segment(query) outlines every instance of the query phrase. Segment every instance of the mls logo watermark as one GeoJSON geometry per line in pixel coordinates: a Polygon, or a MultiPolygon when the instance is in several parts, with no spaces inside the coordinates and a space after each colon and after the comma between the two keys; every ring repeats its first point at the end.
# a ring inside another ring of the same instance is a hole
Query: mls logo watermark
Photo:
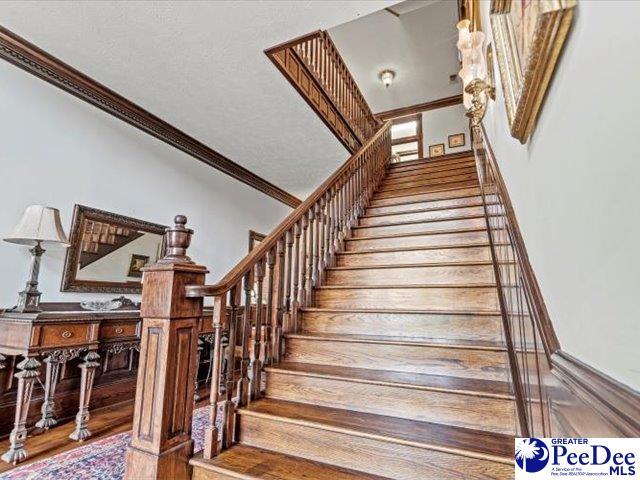
{"type": "Polygon", "coordinates": [[[575,479],[589,478],[630,479],[640,479],[640,473],[638,463],[640,456],[640,438],[517,438],[515,442],[515,479],[534,479],[538,480],[568,477],[575,479]]]}

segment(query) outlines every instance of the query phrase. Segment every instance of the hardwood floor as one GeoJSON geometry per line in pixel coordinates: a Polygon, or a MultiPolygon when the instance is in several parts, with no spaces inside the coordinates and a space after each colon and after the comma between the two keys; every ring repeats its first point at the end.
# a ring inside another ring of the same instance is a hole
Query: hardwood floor
{"type": "Polygon", "coordinates": [[[513,477],[513,438],[516,423],[515,408],[484,213],[472,157],[440,160],[419,160],[391,165],[369,206],[348,235],[334,265],[326,269],[323,285],[314,287],[312,306],[300,310],[296,333],[286,333],[284,361],[266,368],[264,397],[238,410],[236,427],[238,443],[210,462],[200,458],[193,460],[197,480],[228,478],[259,479],[321,479],[390,478],[403,480],[442,479],[507,479],[513,477]]]}

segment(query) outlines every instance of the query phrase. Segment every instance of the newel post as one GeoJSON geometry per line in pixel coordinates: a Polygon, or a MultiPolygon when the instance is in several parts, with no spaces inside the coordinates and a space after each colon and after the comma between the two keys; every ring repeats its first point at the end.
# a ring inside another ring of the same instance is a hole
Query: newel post
{"type": "Polygon", "coordinates": [[[126,456],[126,479],[190,479],[189,460],[193,453],[193,441],[191,437],[195,370],[197,361],[198,335],[198,321],[203,312],[203,298],[186,298],[184,291],[185,285],[203,285],[207,267],[195,265],[186,254],[193,231],[185,227],[186,217],[177,215],[174,227],[166,229],[167,254],[155,264],[144,269],[141,311],[142,325],[140,353],[135,402],[132,437],[126,456]]]}

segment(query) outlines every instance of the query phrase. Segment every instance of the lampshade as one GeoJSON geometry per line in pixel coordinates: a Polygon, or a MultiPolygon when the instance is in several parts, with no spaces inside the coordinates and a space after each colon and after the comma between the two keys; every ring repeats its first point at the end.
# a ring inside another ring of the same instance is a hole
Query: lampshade
{"type": "Polygon", "coordinates": [[[41,205],[32,205],[27,207],[22,217],[9,237],[5,238],[4,241],[12,243],[33,246],[39,241],[45,244],[62,244],[67,247],[69,246],[69,241],[62,227],[59,210],[54,208],[41,205]]]}

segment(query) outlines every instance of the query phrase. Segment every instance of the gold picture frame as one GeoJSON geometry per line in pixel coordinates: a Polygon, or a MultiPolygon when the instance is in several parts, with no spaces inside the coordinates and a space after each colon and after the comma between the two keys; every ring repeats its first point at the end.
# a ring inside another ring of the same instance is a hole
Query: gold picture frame
{"type": "Polygon", "coordinates": [[[466,141],[466,137],[464,133],[459,133],[457,134],[449,135],[448,138],[448,147],[451,148],[457,148],[462,147],[465,145],[466,141]]]}
{"type": "Polygon", "coordinates": [[[577,0],[540,0],[532,2],[524,2],[520,0],[492,0],[490,19],[510,130],[512,136],[525,143],[533,131],[541,106],[557,61],[571,24],[577,0]]]}
{"type": "Polygon", "coordinates": [[[441,156],[445,154],[445,146],[444,142],[439,144],[429,145],[429,157],[434,157],[441,156]]]}

